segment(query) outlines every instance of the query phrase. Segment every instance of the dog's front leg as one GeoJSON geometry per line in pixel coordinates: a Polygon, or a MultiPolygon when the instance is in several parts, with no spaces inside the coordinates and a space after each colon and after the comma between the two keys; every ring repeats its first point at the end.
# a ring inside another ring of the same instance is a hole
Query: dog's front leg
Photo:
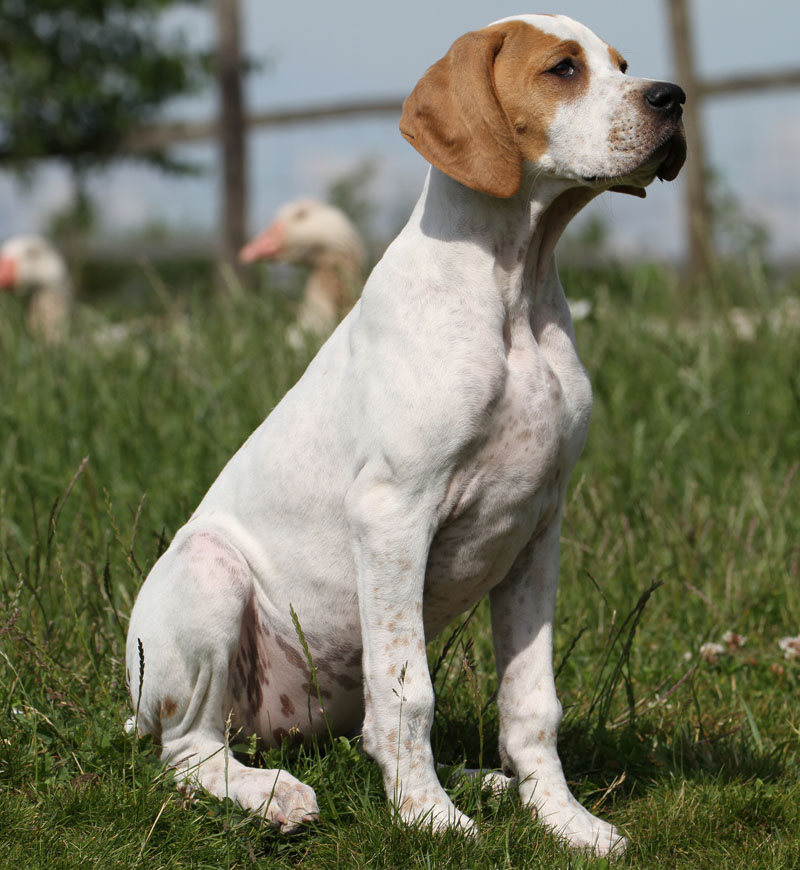
{"type": "Polygon", "coordinates": [[[500,752],[505,767],[517,773],[521,799],[543,823],[575,847],[592,849],[598,854],[623,851],[626,841],[614,827],[593,816],[576,801],[568,788],[557,751],[557,732],[562,713],[555,687],[553,669],[553,622],[559,566],[560,515],[523,550],[505,580],[491,592],[492,625],[499,682],[498,702],[500,717],[500,752]]]}
{"type": "Polygon", "coordinates": [[[455,825],[470,829],[472,822],[456,809],[441,786],[435,772],[430,741],[434,709],[434,695],[426,657],[422,607],[424,580],[432,525],[423,509],[392,484],[379,483],[362,474],[347,497],[346,508],[357,572],[359,604],[362,635],[365,706],[363,733],[365,751],[379,764],[388,797],[405,822],[431,824],[436,829],[455,825]]]}

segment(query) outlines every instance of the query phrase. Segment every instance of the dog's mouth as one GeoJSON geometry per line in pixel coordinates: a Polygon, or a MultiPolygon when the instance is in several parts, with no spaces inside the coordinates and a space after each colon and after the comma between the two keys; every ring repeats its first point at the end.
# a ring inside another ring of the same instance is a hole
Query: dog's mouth
{"type": "Polygon", "coordinates": [[[657,145],[650,153],[637,170],[616,178],[602,178],[598,177],[584,178],[584,182],[593,185],[609,184],[608,190],[644,197],[646,196],[645,187],[657,178],[663,181],[671,181],[676,178],[686,159],[687,149],[683,125],[679,124],[659,145],[657,145]]]}
{"type": "Polygon", "coordinates": [[[671,181],[676,178],[686,159],[687,149],[685,134],[681,124],[668,140],[655,152],[654,157],[661,158],[655,174],[661,181],[671,181]]]}

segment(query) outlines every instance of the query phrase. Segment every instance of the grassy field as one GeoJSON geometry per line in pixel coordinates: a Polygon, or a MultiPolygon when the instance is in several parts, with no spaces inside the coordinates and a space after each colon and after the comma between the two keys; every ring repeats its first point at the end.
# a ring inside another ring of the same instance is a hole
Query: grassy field
{"type": "MultiPolygon", "coordinates": [[[[642,868],[787,868],[800,866],[800,661],[784,659],[777,640],[800,631],[800,327],[766,320],[795,288],[754,268],[690,291],[660,269],[645,267],[563,275],[572,295],[594,299],[594,315],[577,326],[581,355],[594,381],[595,405],[588,445],[570,484],[555,639],[559,691],[566,713],[558,744],[569,781],[583,804],[625,830],[632,845],[618,866],[642,868]],[[753,340],[738,339],[729,317],[733,305],[746,307],[756,324],[753,340]],[[726,647],[713,661],[698,654],[707,641],[726,647]],[[747,641],[723,643],[729,630],[747,641]]],[[[146,311],[122,338],[83,310],[69,342],[45,350],[25,337],[16,299],[0,299],[0,548],[0,867],[602,867],[607,863],[569,852],[532,820],[511,793],[495,800],[458,781],[450,788],[458,805],[479,820],[480,836],[470,841],[392,826],[377,768],[347,742],[265,757],[245,746],[255,763],[284,764],[316,789],[323,815],[318,827],[284,839],[228,805],[204,798],[188,807],[156,760],[150,744],[122,733],[128,712],[123,659],[127,616],[142,578],[233,451],[302,372],[308,356],[289,352],[281,340],[289,313],[280,302],[234,289],[220,295],[198,285],[167,299],[155,281],[146,311]]],[[[454,628],[428,646],[438,694],[433,750],[445,764],[496,765],[495,681],[486,609],[482,605],[457,635],[454,628]]]]}

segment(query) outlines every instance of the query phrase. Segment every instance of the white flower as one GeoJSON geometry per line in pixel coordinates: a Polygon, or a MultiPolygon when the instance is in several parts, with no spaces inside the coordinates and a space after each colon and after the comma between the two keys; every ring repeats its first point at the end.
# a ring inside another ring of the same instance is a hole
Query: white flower
{"type": "Polygon", "coordinates": [[[716,664],[718,657],[726,652],[726,647],[721,644],[712,642],[707,642],[700,647],[699,652],[700,658],[712,664],[716,664]]]}
{"type": "Polygon", "coordinates": [[[729,630],[722,636],[723,643],[727,645],[730,650],[733,651],[742,647],[746,644],[747,639],[746,637],[729,630]]]}
{"type": "Polygon", "coordinates": [[[782,638],[777,642],[783,652],[786,659],[792,659],[800,656],[800,635],[793,637],[786,637],[782,638]]]}

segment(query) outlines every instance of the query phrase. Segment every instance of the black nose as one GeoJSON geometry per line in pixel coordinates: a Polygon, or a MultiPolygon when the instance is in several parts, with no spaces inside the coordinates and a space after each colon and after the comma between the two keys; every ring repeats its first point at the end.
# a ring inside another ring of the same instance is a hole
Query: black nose
{"type": "Polygon", "coordinates": [[[645,94],[645,102],[654,110],[670,114],[680,114],[681,111],[680,106],[684,104],[686,99],[684,91],[678,86],[674,84],[665,82],[656,82],[645,94]]]}

